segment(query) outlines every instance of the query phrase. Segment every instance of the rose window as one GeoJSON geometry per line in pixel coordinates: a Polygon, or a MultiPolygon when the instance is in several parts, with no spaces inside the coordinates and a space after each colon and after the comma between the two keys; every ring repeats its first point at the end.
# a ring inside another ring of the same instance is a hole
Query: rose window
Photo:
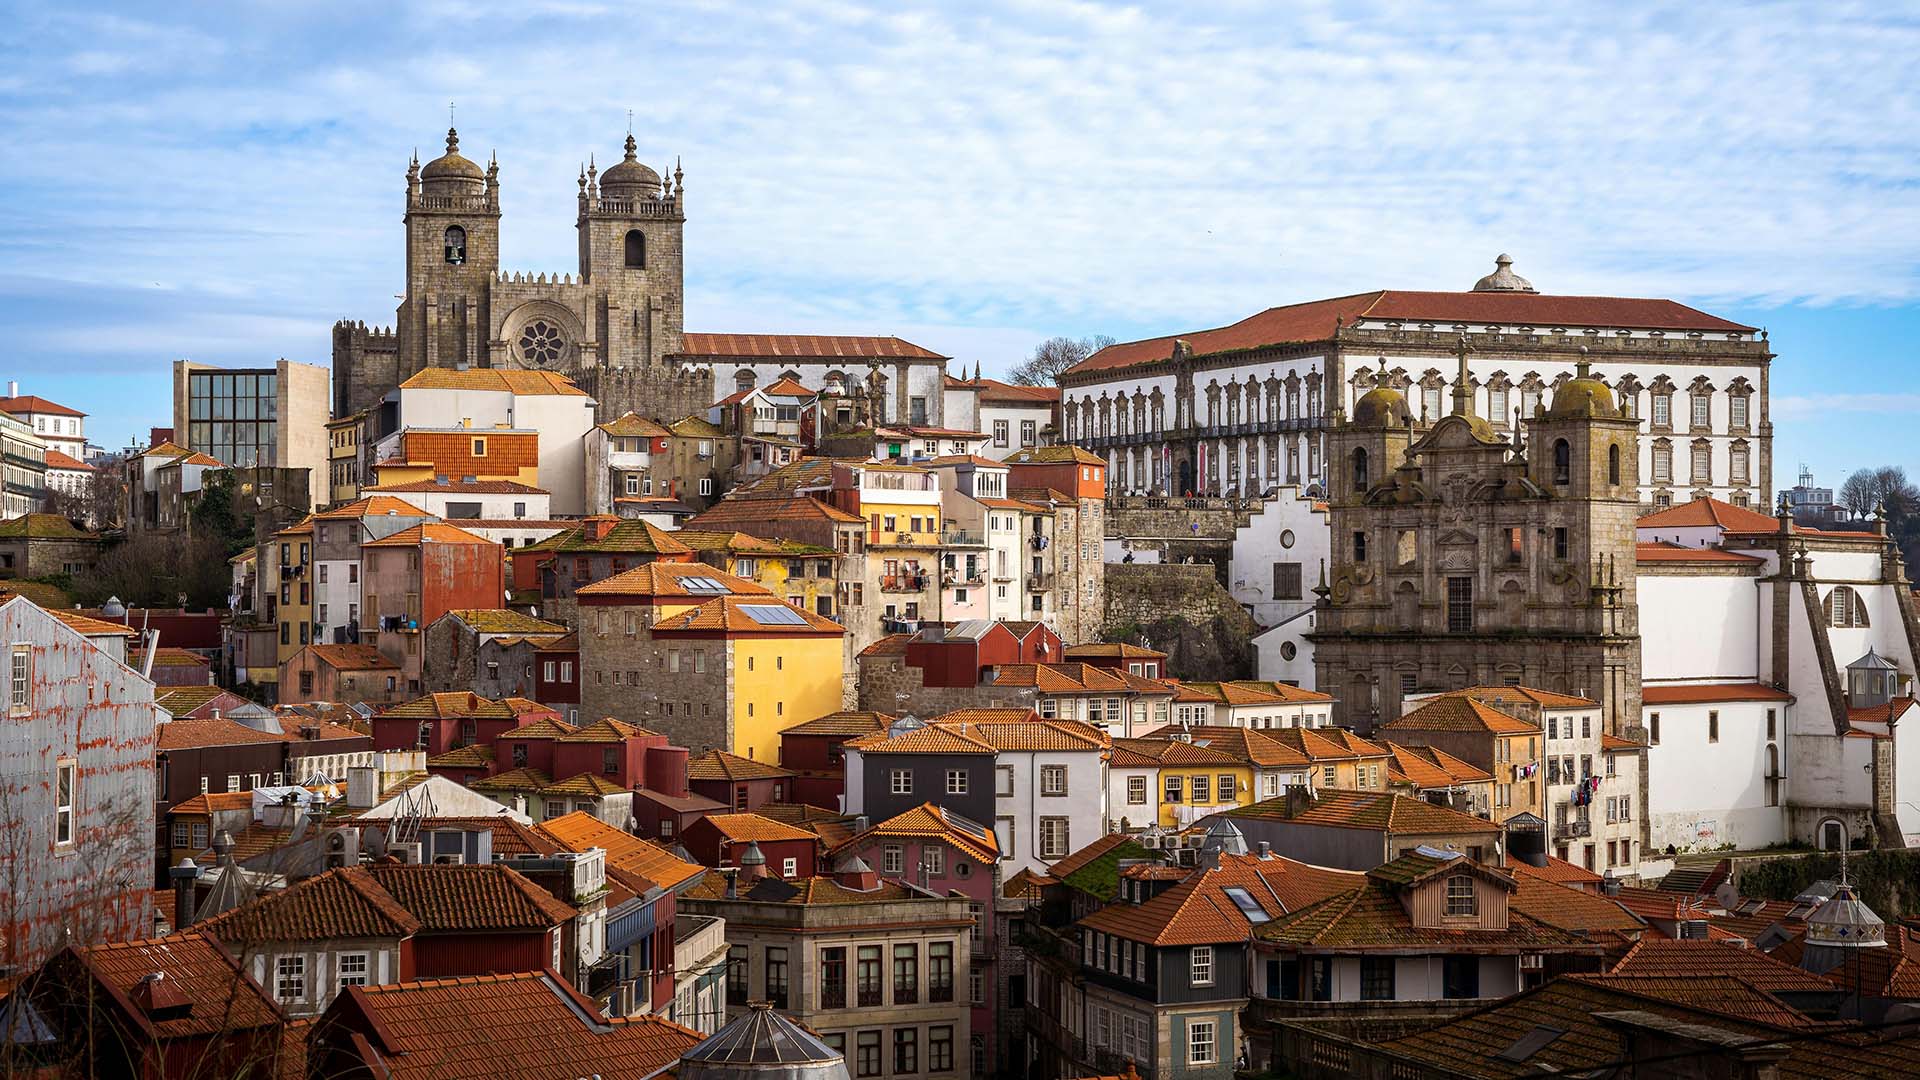
{"type": "Polygon", "coordinates": [[[534,320],[523,326],[518,342],[519,351],[524,360],[535,365],[546,366],[561,360],[565,349],[565,340],[557,326],[547,320],[534,320]]]}

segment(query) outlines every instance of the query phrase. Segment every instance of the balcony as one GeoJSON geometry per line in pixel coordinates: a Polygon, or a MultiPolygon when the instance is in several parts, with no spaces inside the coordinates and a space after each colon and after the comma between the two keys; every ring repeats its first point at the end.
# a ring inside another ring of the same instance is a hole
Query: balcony
{"type": "Polygon", "coordinates": [[[908,531],[869,533],[867,541],[869,547],[879,548],[900,547],[933,548],[939,545],[940,541],[931,533],[919,533],[908,531]]]}
{"type": "Polygon", "coordinates": [[[928,582],[928,577],[925,573],[911,574],[883,575],[880,582],[882,592],[909,592],[916,593],[924,591],[928,582]]]}
{"type": "Polygon", "coordinates": [[[1585,838],[1591,835],[1591,820],[1572,820],[1567,822],[1556,824],[1554,831],[1559,838],[1585,838]]]}
{"type": "Polygon", "coordinates": [[[1030,574],[1027,578],[1025,589],[1030,593],[1039,593],[1051,591],[1055,585],[1055,575],[1051,573],[1043,573],[1039,574],[1030,574]]]}
{"type": "Polygon", "coordinates": [[[940,543],[944,546],[955,547],[986,547],[987,543],[984,534],[978,531],[962,530],[944,530],[941,535],[940,543]]]}

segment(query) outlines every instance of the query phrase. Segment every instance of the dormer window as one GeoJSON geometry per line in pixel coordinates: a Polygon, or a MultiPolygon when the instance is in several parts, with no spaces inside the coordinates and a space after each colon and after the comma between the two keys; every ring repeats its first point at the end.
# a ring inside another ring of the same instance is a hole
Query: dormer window
{"type": "Polygon", "coordinates": [[[1472,917],[1477,915],[1477,900],[1473,880],[1469,875],[1459,874],[1446,878],[1445,914],[1449,917],[1472,917]]]}

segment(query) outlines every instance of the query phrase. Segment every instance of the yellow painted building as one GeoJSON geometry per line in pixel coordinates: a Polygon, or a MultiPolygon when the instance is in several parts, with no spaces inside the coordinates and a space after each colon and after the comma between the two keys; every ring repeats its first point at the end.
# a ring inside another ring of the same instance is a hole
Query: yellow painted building
{"type": "Polygon", "coordinates": [[[678,641],[723,641],[726,655],[725,699],[732,744],[716,747],[754,760],[778,762],[781,731],[842,709],[841,670],[843,628],[837,623],[794,606],[760,598],[727,596],[712,600],[691,611],[662,619],[653,629],[653,638],[668,650],[678,641]]]}
{"type": "Polygon", "coordinates": [[[310,516],[295,525],[273,534],[268,543],[257,550],[257,560],[264,557],[255,570],[263,583],[272,622],[276,628],[276,665],[282,665],[311,641],[313,601],[312,561],[313,524],[310,516]]]}
{"type": "Polygon", "coordinates": [[[1154,824],[1181,829],[1212,813],[1254,802],[1254,773],[1251,766],[1228,753],[1179,738],[1114,739],[1109,769],[1111,819],[1116,823],[1125,817],[1128,829],[1154,824]]]}

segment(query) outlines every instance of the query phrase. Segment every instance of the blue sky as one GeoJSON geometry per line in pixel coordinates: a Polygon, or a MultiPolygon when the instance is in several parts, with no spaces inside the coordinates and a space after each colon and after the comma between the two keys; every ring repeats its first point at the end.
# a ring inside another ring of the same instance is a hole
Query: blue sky
{"type": "Polygon", "coordinates": [[[1906,463],[1920,322],[1920,107],[1910,58],[1920,54],[1920,15],[1912,5],[1623,6],[1316,4],[1109,5],[1006,2],[924,7],[835,0],[791,4],[450,1],[409,5],[93,7],[12,6],[0,26],[0,305],[11,353],[3,377],[91,413],[94,439],[112,446],[168,418],[169,360],[325,362],[336,317],[390,323],[400,281],[400,201],[409,153],[438,154],[451,100],[469,157],[499,153],[505,206],[503,266],[530,271],[573,270],[572,200],[582,159],[616,160],[631,108],[642,157],[659,167],[683,159],[689,192],[688,327],[693,330],[894,333],[998,372],[1052,333],[1137,337],[1228,322],[1270,305],[1373,288],[1464,289],[1505,249],[1543,292],[1670,296],[1771,330],[1777,482],[1804,460],[1826,481],[1864,464],[1906,463]]]}

